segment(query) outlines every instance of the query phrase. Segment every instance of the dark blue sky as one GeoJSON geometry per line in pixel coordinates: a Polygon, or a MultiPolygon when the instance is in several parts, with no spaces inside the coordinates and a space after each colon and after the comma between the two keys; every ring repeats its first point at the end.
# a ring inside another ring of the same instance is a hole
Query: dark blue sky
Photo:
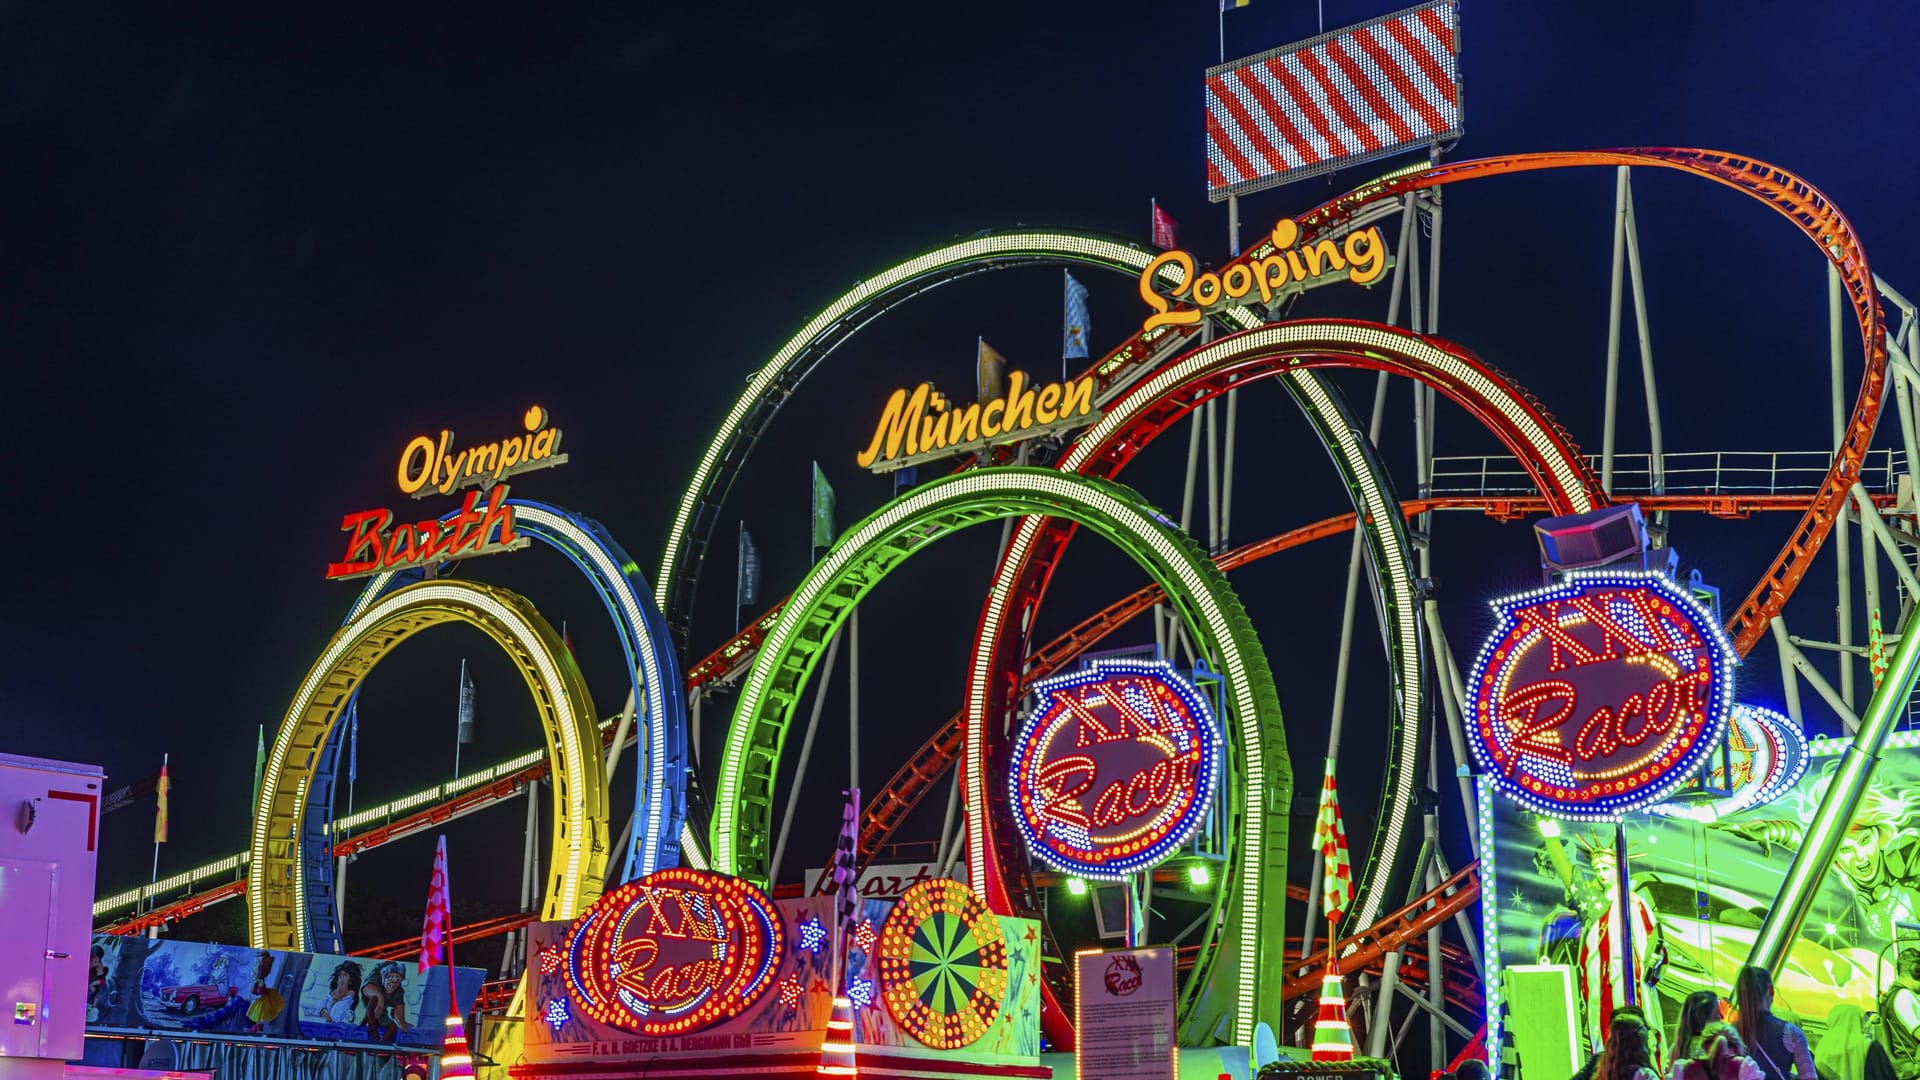
{"type": "MultiPolygon", "coordinates": [[[[410,435],[444,426],[477,440],[505,432],[536,401],[564,428],[572,462],[515,488],[601,518],[650,572],[698,451],[748,374],[816,310],[856,280],[957,235],[1018,222],[1078,225],[1145,237],[1148,199],[1157,196],[1203,258],[1224,257],[1225,209],[1205,202],[1199,81],[1218,50],[1215,12],[1198,3],[796,6],[332,7],[325,14],[196,5],[0,4],[0,398],[8,407],[12,496],[0,532],[10,578],[0,636],[0,744],[8,751],[93,761],[129,781],[175,755],[177,832],[163,874],[242,846],[255,726],[272,725],[353,596],[321,578],[343,512],[394,503],[392,463],[410,435]]],[[[1920,205],[1911,197],[1920,104],[1910,56],[1920,16],[1895,4],[1468,2],[1462,11],[1467,134],[1453,157],[1626,145],[1726,147],[1799,171],[1846,210],[1888,280],[1920,292],[1920,205]]],[[[1697,180],[1646,174],[1636,185],[1669,449],[1819,449],[1827,440],[1824,268],[1809,243],[1758,205],[1697,180]]],[[[1527,383],[1588,448],[1598,449],[1612,177],[1593,171],[1477,182],[1448,191],[1441,330],[1527,383]]],[[[888,488],[851,463],[893,385],[968,379],[976,335],[1038,373],[1058,362],[1058,272],[1031,270],[944,288],[877,324],[815,376],[775,425],[727,505],[761,539],[770,593],[790,587],[804,568],[807,460],[818,458],[839,487],[844,525],[881,504],[888,488]]],[[[869,785],[953,709],[994,539],[980,530],[916,561],[875,595],[865,620],[869,785]]],[[[451,763],[455,668],[468,656],[480,681],[480,762],[529,750],[538,740],[522,689],[477,636],[449,629],[383,664],[367,689],[360,804],[445,778],[451,763]]],[[[1235,578],[1274,655],[1297,763],[1322,752],[1345,543],[1333,541],[1267,561],[1235,578]]],[[[1246,394],[1234,540],[1246,540],[1339,512],[1345,495],[1280,390],[1246,394]]],[[[1457,648],[1468,652],[1484,627],[1482,596],[1533,576],[1528,532],[1455,516],[1441,520],[1439,567],[1457,648]]],[[[538,551],[493,558],[471,573],[522,591],[571,631],[603,712],[623,697],[618,655],[597,600],[559,559],[538,551]]],[[[1674,543],[1731,594],[1743,596],[1791,522],[1678,523],[1674,543]]],[[[1059,577],[1042,632],[1065,626],[1143,580],[1112,553],[1082,539],[1059,577]]],[[[518,816],[505,810],[455,829],[456,881],[494,895],[517,888],[518,816]]],[[[1228,55],[1250,54],[1317,32],[1313,4],[1257,0],[1225,16],[1228,55]]],[[[109,820],[102,889],[145,879],[145,812],[109,820]]],[[[1110,348],[1141,316],[1129,281],[1085,275],[1093,288],[1093,344],[1110,348]]],[[[1302,209],[1365,177],[1342,174],[1246,199],[1249,229],[1302,209]]],[[[1373,731],[1386,706],[1377,639],[1365,629],[1349,731],[1373,731]]],[[[701,654],[731,628],[727,552],[708,574],[694,639],[701,654]]],[[[1177,503],[1182,450],[1169,439],[1125,475],[1161,504],[1177,503]]],[[[426,881],[426,839],[365,861],[409,899],[426,881]]],[[[1383,316],[1382,297],[1324,289],[1298,313],[1383,316]]],[[[1440,452],[1482,453],[1492,442],[1451,409],[1439,423],[1440,452]]],[[[1789,614],[1816,635],[1831,618],[1830,569],[1789,614]]],[[[809,792],[843,785],[844,736],[828,731],[809,792]]],[[[1396,386],[1388,455],[1407,466],[1409,392],[1396,386]]],[[[1758,698],[1778,698],[1774,660],[1757,652],[1747,680],[1758,698]]],[[[1396,5],[1328,2],[1328,27],[1382,14],[1396,5]]],[[[797,849],[816,865],[832,843],[824,814],[797,849]]],[[[1621,449],[1644,449],[1644,423],[1628,411],[1621,449]]],[[[1364,792],[1377,769],[1356,760],[1350,785],[1364,792]]]]}

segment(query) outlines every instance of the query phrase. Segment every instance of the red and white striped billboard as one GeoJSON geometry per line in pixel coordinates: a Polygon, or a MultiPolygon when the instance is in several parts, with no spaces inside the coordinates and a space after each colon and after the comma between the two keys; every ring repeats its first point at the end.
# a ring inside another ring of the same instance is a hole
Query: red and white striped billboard
{"type": "Polygon", "coordinates": [[[1209,69],[1205,85],[1209,199],[1214,201],[1265,189],[1419,147],[1450,141],[1462,132],[1457,0],[1436,0],[1388,16],[1209,69]]]}

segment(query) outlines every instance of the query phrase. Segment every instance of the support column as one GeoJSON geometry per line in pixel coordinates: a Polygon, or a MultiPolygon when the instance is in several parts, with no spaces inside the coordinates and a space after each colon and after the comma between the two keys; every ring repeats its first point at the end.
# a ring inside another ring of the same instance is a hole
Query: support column
{"type": "MultiPolygon", "coordinates": [[[[1837,643],[1842,647],[1838,655],[1840,694],[1850,710],[1854,707],[1854,657],[1849,648],[1853,642],[1851,579],[1851,552],[1848,516],[1843,512],[1835,521],[1834,532],[1837,567],[1837,643]]],[[[1844,294],[1838,270],[1831,263],[1827,265],[1832,425],[1835,453],[1839,453],[1845,439],[1846,411],[1844,377],[1844,294]]]]}
{"type": "Polygon", "coordinates": [[[1611,496],[1614,486],[1615,443],[1619,352],[1619,326],[1622,300],[1627,208],[1630,170],[1626,165],[1617,168],[1614,239],[1607,336],[1606,371],[1601,460],[1601,485],[1604,492],[1611,496]]]}

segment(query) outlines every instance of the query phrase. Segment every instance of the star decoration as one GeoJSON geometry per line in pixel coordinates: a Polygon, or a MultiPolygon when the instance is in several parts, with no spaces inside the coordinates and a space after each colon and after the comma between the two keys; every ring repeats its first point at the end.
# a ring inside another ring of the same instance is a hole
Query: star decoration
{"type": "Polygon", "coordinates": [[[1031,942],[1036,941],[1037,937],[1037,932],[1035,926],[1030,925],[1026,928],[1024,940],[1031,942]]]}
{"type": "Polygon", "coordinates": [[[874,992],[874,985],[871,980],[855,977],[850,981],[847,992],[847,997],[854,1007],[863,1009],[871,1006],[874,992]]]}
{"type": "Polygon", "coordinates": [[[562,998],[553,998],[548,1001],[545,1013],[545,1020],[555,1032],[568,1023],[571,1018],[570,1011],[567,1001],[562,998]]]}
{"type": "Polygon", "coordinates": [[[782,1003],[787,1009],[792,1009],[798,1006],[804,994],[804,988],[797,973],[790,973],[780,985],[779,995],[782,1003]]]}
{"type": "Polygon", "coordinates": [[[810,915],[798,924],[798,942],[800,947],[813,954],[819,953],[827,935],[827,930],[817,917],[810,915]]]}
{"type": "Polygon", "coordinates": [[[562,961],[562,952],[558,946],[550,945],[540,950],[538,954],[538,965],[542,974],[551,975],[559,971],[562,961]]]}
{"type": "Polygon", "coordinates": [[[852,936],[852,942],[855,948],[864,954],[871,954],[878,935],[870,918],[861,922],[852,936]]]}

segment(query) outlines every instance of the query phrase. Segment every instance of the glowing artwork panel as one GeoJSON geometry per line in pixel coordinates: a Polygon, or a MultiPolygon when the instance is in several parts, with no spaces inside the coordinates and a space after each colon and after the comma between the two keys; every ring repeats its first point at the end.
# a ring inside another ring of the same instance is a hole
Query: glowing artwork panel
{"type": "Polygon", "coordinates": [[[1734,651],[1714,620],[1690,595],[1659,572],[1606,571],[1569,575],[1558,585],[1493,601],[1499,623],[1476,663],[1467,690],[1472,714],[1469,741],[1478,762],[1499,789],[1536,812],[1562,818],[1610,818],[1654,803],[1695,773],[1719,739],[1732,709],[1734,651]]]}
{"type": "Polygon", "coordinates": [[[997,918],[968,886],[954,880],[936,879],[913,886],[894,906],[879,931],[877,958],[882,995],[889,1013],[904,1031],[923,1044],[936,1049],[956,1049],[978,1041],[989,1030],[1000,1011],[1008,986],[1007,940],[997,918]]]}
{"type": "Polygon", "coordinates": [[[605,1024],[643,1035],[675,1035],[699,1030],[742,1014],[771,986],[782,954],[784,932],[770,900],[757,888],[741,879],[675,867],[654,872],[606,894],[570,926],[565,947],[569,993],[588,1017],[605,1024]]]}

